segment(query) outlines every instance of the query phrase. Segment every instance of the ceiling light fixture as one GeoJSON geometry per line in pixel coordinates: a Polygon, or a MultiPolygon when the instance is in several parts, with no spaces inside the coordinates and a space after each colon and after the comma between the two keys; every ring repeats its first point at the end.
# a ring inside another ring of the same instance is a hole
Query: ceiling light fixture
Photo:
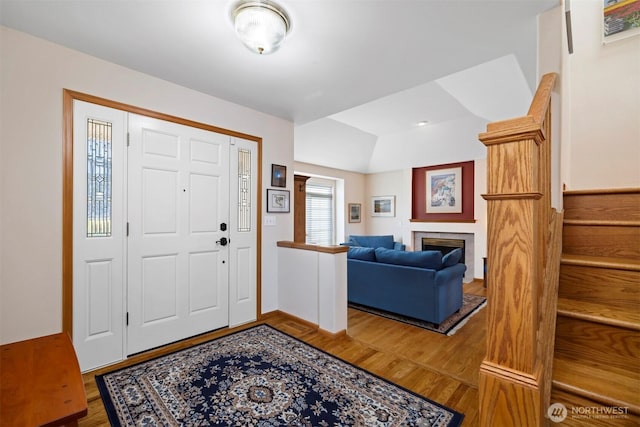
{"type": "Polygon", "coordinates": [[[290,28],[290,19],[284,10],[274,2],[262,0],[260,1],[242,1],[236,4],[232,12],[232,17],[237,35],[246,47],[252,51],[259,54],[267,54],[277,51],[290,28]]]}
{"type": "Polygon", "coordinates": [[[427,120],[423,120],[416,123],[416,125],[420,127],[425,126],[429,123],[427,120]]]}

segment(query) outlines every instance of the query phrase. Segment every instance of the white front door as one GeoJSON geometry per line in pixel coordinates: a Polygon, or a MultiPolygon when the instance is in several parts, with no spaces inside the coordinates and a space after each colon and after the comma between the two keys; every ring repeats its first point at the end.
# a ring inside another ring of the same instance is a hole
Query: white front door
{"type": "Polygon", "coordinates": [[[131,114],[129,118],[130,139],[128,162],[128,304],[127,353],[131,354],[228,325],[228,282],[229,250],[224,241],[229,235],[229,140],[228,136],[142,116],[131,114]]]}
{"type": "Polygon", "coordinates": [[[131,354],[228,325],[235,325],[256,319],[258,199],[258,144],[254,142],[133,114],[111,108],[74,100],[73,165],[74,170],[73,215],[73,340],[82,372],[119,361],[131,354]]]}
{"type": "Polygon", "coordinates": [[[124,176],[126,156],[126,112],[79,101],[74,101],[73,160],[74,169],[73,192],[73,341],[82,372],[91,369],[121,360],[124,356],[123,297],[125,278],[124,239],[125,189],[124,176]]]}

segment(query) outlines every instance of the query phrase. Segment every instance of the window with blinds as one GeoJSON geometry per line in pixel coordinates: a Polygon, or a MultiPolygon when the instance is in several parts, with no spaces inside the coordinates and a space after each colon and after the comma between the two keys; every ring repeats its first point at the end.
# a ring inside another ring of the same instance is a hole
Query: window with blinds
{"type": "Polygon", "coordinates": [[[335,185],[332,181],[322,180],[312,178],[306,181],[306,243],[321,245],[333,245],[335,233],[334,196],[334,189],[335,185]]]}

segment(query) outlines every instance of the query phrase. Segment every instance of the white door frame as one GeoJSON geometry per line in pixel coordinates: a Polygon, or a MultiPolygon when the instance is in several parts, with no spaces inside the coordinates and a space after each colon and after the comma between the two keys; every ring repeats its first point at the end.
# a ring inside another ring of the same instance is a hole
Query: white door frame
{"type": "MultiPolygon", "coordinates": [[[[74,149],[73,132],[73,101],[78,100],[155,118],[227,135],[255,142],[257,146],[257,160],[256,183],[257,187],[256,200],[256,268],[257,272],[261,272],[262,220],[262,138],[225,129],[210,125],[173,116],[70,90],[64,88],[63,93],[63,243],[62,266],[63,298],[62,317],[63,331],[73,337],[73,203],[73,153],[74,149]]],[[[258,320],[261,316],[261,276],[257,273],[256,280],[255,310],[258,320]]]]}

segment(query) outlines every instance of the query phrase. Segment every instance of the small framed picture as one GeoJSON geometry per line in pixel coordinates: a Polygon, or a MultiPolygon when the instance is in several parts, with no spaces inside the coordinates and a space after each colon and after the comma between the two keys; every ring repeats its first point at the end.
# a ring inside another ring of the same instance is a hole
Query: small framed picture
{"type": "Polygon", "coordinates": [[[267,212],[275,212],[273,213],[281,212],[286,213],[290,212],[290,194],[288,190],[283,190],[267,189],[267,212]]]}
{"type": "Polygon", "coordinates": [[[348,222],[351,223],[360,223],[361,221],[361,204],[359,203],[349,203],[348,206],[348,222]]]}
{"type": "Polygon", "coordinates": [[[271,186],[276,187],[286,187],[286,166],[280,165],[272,164],[271,186]]]}
{"type": "Polygon", "coordinates": [[[372,208],[371,215],[374,216],[395,217],[395,196],[373,196],[372,199],[372,208]]]}

